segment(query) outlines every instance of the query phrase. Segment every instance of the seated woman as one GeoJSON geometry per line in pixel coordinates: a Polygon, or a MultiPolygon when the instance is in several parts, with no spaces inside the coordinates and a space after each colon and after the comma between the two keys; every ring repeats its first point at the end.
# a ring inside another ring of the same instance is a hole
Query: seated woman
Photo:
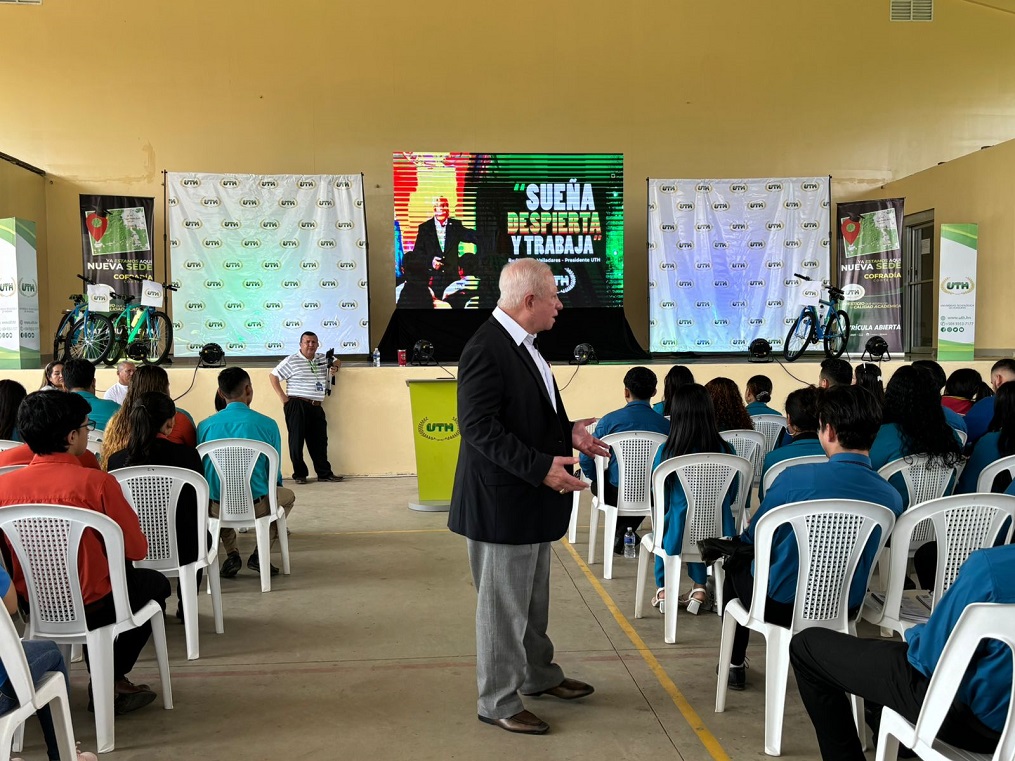
{"type": "MultiPolygon", "coordinates": [[[[133,399],[130,407],[124,409],[128,429],[123,448],[109,455],[106,460],[109,470],[142,465],[160,465],[184,468],[204,476],[201,459],[194,447],[174,442],[169,439],[177,418],[175,403],[165,394],[160,392],[147,392],[133,399]]],[[[187,564],[198,559],[197,514],[196,494],[189,485],[181,491],[176,517],[177,543],[181,564],[187,564]]],[[[183,620],[182,601],[178,604],[176,615],[178,619],[183,620]]],[[[199,569],[196,582],[200,588],[203,573],[199,569]]],[[[135,375],[133,383],[144,368],[140,368],[135,375]]],[[[180,600],[178,582],[177,595],[180,600]]]]}
{"type": "MultiPolygon", "coordinates": [[[[1015,383],[1004,383],[997,389],[994,402],[994,416],[988,432],[977,441],[955,489],[956,493],[973,493],[977,491],[977,482],[983,469],[1000,458],[1015,454],[1015,383]]],[[[1006,473],[1001,473],[988,490],[994,492],[1004,491],[1010,481],[1006,473]]]]}
{"type": "Polygon", "coordinates": [[[728,378],[718,377],[706,382],[705,387],[711,398],[719,431],[742,429],[753,430],[753,422],[740,395],[739,390],[735,382],[728,378]]]}
{"type": "Polygon", "coordinates": [[[810,386],[789,393],[785,405],[789,442],[771,451],[765,457],[761,474],[761,484],[759,488],[759,499],[764,499],[764,478],[769,469],[777,463],[788,459],[805,456],[824,455],[824,451],[818,438],[817,402],[819,391],[816,387],[810,386]]]}
{"type": "Polygon", "coordinates": [[[773,385],[771,379],[764,375],[754,375],[747,382],[745,392],[746,407],[748,414],[752,416],[765,414],[778,415],[781,413],[767,405],[772,398],[773,385]]]}
{"type": "Polygon", "coordinates": [[[870,392],[877,400],[880,405],[884,406],[885,393],[882,381],[882,374],[879,366],[872,363],[861,363],[856,366],[854,372],[854,384],[870,392]]]}
{"type": "Polygon", "coordinates": [[[56,390],[65,391],[63,380],[63,369],[64,363],[58,360],[54,360],[47,364],[44,370],[44,374],[43,383],[38,390],[56,390]]]}
{"type": "MultiPolygon", "coordinates": [[[[719,436],[711,396],[700,384],[689,384],[678,388],[670,401],[671,419],[670,433],[666,442],[658,451],[653,469],[665,460],[682,455],[709,452],[732,454],[732,448],[719,436]]],[[[665,521],[662,544],[667,553],[673,555],[679,554],[682,546],[684,522],[687,508],[687,500],[678,478],[674,475],[668,479],[665,495],[665,521]]],[[[695,615],[707,600],[706,584],[707,576],[706,566],[700,563],[689,563],[685,566],[694,586],[687,594],[679,597],[676,602],[695,615]]],[[[724,499],[722,521],[724,535],[731,536],[736,529],[731,510],[732,499],[739,480],[735,478],[724,499]]],[[[656,593],[652,601],[652,605],[664,611],[665,585],[664,562],[658,555],[655,561],[656,593]]]]}
{"type": "Polygon", "coordinates": [[[941,399],[942,405],[961,415],[965,415],[978,399],[990,395],[990,393],[985,393],[982,387],[985,385],[979,372],[972,368],[960,368],[952,373],[948,378],[945,385],[944,394],[941,399]]]}
{"type": "MultiPolygon", "coordinates": [[[[48,672],[58,672],[63,675],[68,691],[70,687],[67,666],[59,649],[55,643],[45,640],[23,640],[21,644],[24,651],[33,682],[37,685],[48,672]]],[[[50,706],[47,704],[36,712],[46,745],[48,760],[57,761],[61,758],[50,706]]],[[[4,665],[0,662],[0,716],[18,707],[19,702],[4,665]]],[[[18,608],[17,592],[6,570],[0,564],[0,594],[8,614],[14,614],[18,608]]],[[[77,761],[96,761],[96,755],[78,750],[77,761]]]]}
{"type": "MultiPolygon", "coordinates": [[[[126,448],[129,429],[127,414],[137,399],[148,392],[158,392],[170,396],[169,376],[163,368],[152,365],[146,365],[138,368],[132,377],[122,406],[111,418],[105,430],[103,441],[103,453],[107,458],[109,454],[126,448]]],[[[177,407],[174,425],[166,436],[172,442],[196,448],[196,427],[190,414],[177,407]]],[[[114,468],[107,463],[107,470],[114,468]]]]}
{"type": "Polygon", "coordinates": [[[27,395],[27,391],[20,383],[8,379],[0,380],[0,440],[15,441],[22,441],[17,429],[16,422],[18,409],[21,403],[27,395]]]}
{"type": "Polygon", "coordinates": [[[664,396],[663,401],[658,402],[653,405],[653,410],[665,416],[670,416],[669,404],[676,390],[682,386],[695,382],[692,372],[687,367],[679,365],[673,365],[665,377],[664,384],[664,396]]]}
{"type": "MultiPolygon", "coordinates": [[[[893,461],[913,455],[929,455],[931,465],[955,466],[962,460],[961,445],[955,431],[947,424],[936,390],[927,382],[925,372],[906,364],[895,371],[887,386],[881,427],[870,451],[871,466],[876,470],[893,461]]],[[[902,496],[904,507],[908,507],[908,491],[900,473],[888,480],[902,496]]]]}

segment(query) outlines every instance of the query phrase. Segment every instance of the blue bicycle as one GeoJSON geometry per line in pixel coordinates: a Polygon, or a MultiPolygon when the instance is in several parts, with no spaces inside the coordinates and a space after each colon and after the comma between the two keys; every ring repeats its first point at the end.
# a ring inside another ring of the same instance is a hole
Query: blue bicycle
{"type": "MultiPolygon", "coordinates": [[[[53,356],[56,361],[62,362],[69,358],[83,358],[96,365],[105,359],[111,347],[113,339],[113,326],[109,317],[104,314],[90,311],[87,294],[72,294],[70,298],[74,305],[73,309],[65,312],[55,332],[53,346],[53,356]]],[[[96,285],[96,281],[82,275],[76,276],[88,285],[96,285]]]]}
{"type": "MultiPolygon", "coordinates": [[[[821,340],[827,357],[834,358],[840,357],[845,350],[850,333],[850,322],[847,313],[839,308],[845,296],[842,290],[825,282],[824,287],[829,293],[829,300],[819,299],[819,306],[810,305],[804,306],[788,333],[783,348],[784,356],[789,363],[799,358],[808,346],[821,340]],[[828,307],[827,315],[824,311],[828,307]]],[[[805,281],[812,281],[810,277],[794,272],[795,277],[805,281]]]]}

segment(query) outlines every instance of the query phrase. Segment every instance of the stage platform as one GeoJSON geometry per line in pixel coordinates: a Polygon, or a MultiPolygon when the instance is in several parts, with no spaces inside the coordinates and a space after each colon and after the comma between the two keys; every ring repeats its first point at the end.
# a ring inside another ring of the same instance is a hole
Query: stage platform
{"type": "MultiPolygon", "coordinates": [[[[345,362],[339,372],[332,396],[324,402],[328,417],[331,463],[336,473],[359,476],[381,476],[415,474],[415,467],[407,379],[447,377],[457,373],[457,366],[404,367],[345,362]]],[[[581,366],[553,363],[553,371],[569,414],[573,419],[604,414],[623,405],[623,377],[629,368],[639,364],[651,367],[660,379],[657,399],[661,399],[663,378],[674,361],[659,359],[645,362],[611,363],[581,366]]],[[[742,390],[748,378],[756,374],[766,374],[774,383],[773,406],[780,410],[788,392],[817,381],[820,357],[802,359],[794,363],[751,363],[744,359],[719,362],[682,360],[701,384],[717,376],[731,377],[742,390]]],[[[172,393],[179,406],[191,413],[197,422],[214,413],[214,398],[219,368],[199,368],[182,360],[168,368],[172,393]]],[[[286,433],[280,402],[271,389],[267,376],[277,361],[230,361],[249,370],[256,391],[252,407],[278,421],[285,442],[286,433]]],[[[5,370],[0,376],[17,380],[31,392],[39,388],[42,370],[5,370]]],[[[942,362],[947,373],[964,366],[974,366],[986,380],[993,360],[984,360],[971,363],[942,362]]],[[[99,368],[97,375],[98,394],[116,380],[113,369],[99,368]]],[[[904,362],[894,361],[882,363],[885,380],[904,362]]],[[[291,468],[287,454],[283,451],[283,476],[290,477],[291,468]]]]}

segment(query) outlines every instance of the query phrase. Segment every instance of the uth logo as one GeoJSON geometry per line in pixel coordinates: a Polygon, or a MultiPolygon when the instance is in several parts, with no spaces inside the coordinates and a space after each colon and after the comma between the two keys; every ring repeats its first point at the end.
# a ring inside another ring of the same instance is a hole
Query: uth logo
{"type": "Polygon", "coordinates": [[[269,350],[281,350],[283,347],[283,343],[278,341],[270,341],[265,343],[265,348],[269,350]]]}
{"type": "Polygon", "coordinates": [[[670,194],[675,193],[678,187],[674,184],[661,184],[659,187],[660,192],[670,194]]]}
{"type": "Polygon", "coordinates": [[[270,219],[266,219],[261,221],[260,225],[263,229],[270,230],[274,230],[279,228],[280,224],[277,220],[270,219]]]}
{"type": "Polygon", "coordinates": [[[670,300],[665,300],[660,303],[660,307],[663,309],[673,309],[676,305],[674,301],[670,300]]]}
{"type": "Polygon", "coordinates": [[[226,260],[222,265],[225,270],[233,271],[237,271],[242,269],[243,265],[241,261],[237,260],[226,260]]]}
{"type": "Polygon", "coordinates": [[[317,206],[321,208],[330,208],[334,207],[334,202],[330,199],[321,199],[317,201],[317,206]]]}
{"type": "Polygon", "coordinates": [[[260,206],[260,200],[256,198],[244,198],[240,200],[240,206],[246,208],[254,208],[260,206]]]}
{"type": "Polygon", "coordinates": [[[661,224],[660,228],[662,232],[672,232],[676,231],[676,226],[672,224],[661,224]]]}
{"type": "Polygon", "coordinates": [[[196,229],[201,228],[203,223],[199,220],[191,220],[189,219],[184,221],[183,226],[188,229],[196,229]]]}
{"type": "Polygon", "coordinates": [[[184,178],[181,182],[182,186],[190,188],[199,187],[201,183],[200,179],[196,178],[184,178]]]}
{"type": "Polygon", "coordinates": [[[239,222],[234,220],[222,220],[221,225],[224,229],[239,229],[241,226],[239,222]]]}
{"type": "Polygon", "coordinates": [[[246,307],[242,301],[235,300],[225,301],[225,309],[229,311],[241,311],[246,307]]]}
{"type": "Polygon", "coordinates": [[[239,182],[234,178],[222,178],[220,183],[223,188],[235,188],[239,186],[239,182]]]}
{"type": "Polygon", "coordinates": [[[775,192],[783,190],[783,184],[776,182],[771,182],[766,184],[766,190],[770,192],[775,192]]]}
{"type": "Polygon", "coordinates": [[[215,319],[210,319],[205,321],[205,327],[210,330],[223,330],[225,327],[225,323],[223,320],[215,319]]]}
{"type": "Polygon", "coordinates": [[[300,280],[294,279],[285,279],[281,281],[281,286],[286,289],[296,289],[300,288],[301,284],[300,280]]]}
{"type": "Polygon", "coordinates": [[[269,271],[277,271],[281,269],[281,263],[277,260],[266,260],[262,262],[262,269],[269,271]]]}
{"type": "Polygon", "coordinates": [[[759,279],[757,280],[753,280],[749,281],[749,287],[765,287],[765,281],[759,279]]]}
{"type": "Polygon", "coordinates": [[[422,437],[434,441],[445,441],[457,438],[460,436],[458,428],[458,417],[452,417],[450,421],[441,421],[433,420],[429,417],[422,418],[417,426],[417,433],[422,437]]]}
{"type": "Polygon", "coordinates": [[[333,239],[322,239],[318,241],[318,247],[326,249],[333,249],[337,247],[337,242],[333,239]]]}
{"type": "Polygon", "coordinates": [[[204,262],[197,260],[188,260],[183,265],[185,270],[192,271],[199,270],[204,267],[204,262]]]}
{"type": "Polygon", "coordinates": [[[707,193],[711,193],[713,189],[712,185],[707,183],[698,183],[695,187],[696,192],[707,193]]]}
{"type": "Polygon", "coordinates": [[[765,266],[769,269],[781,269],[783,266],[783,262],[779,261],[768,261],[765,266]]]}
{"type": "Polygon", "coordinates": [[[752,210],[762,210],[766,208],[766,203],[762,200],[758,200],[756,201],[752,201],[747,203],[747,209],[752,210]]]}
{"type": "Polygon", "coordinates": [[[299,203],[294,199],[287,198],[279,199],[279,206],[285,208],[295,208],[299,203]]]}
{"type": "Polygon", "coordinates": [[[312,220],[304,220],[299,222],[299,229],[309,230],[316,229],[318,225],[316,221],[312,220]]]}
{"type": "Polygon", "coordinates": [[[688,288],[693,287],[694,283],[690,280],[678,280],[676,283],[677,287],[684,288],[688,288]]]}
{"type": "Polygon", "coordinates": [[[264,189],[274,189],[278,187],[278,182],[274,179],[268,178],[264,178],[259,182],[259,186],[264,189]]]}
{"type": "Polygon", "coordinates": [[[333,279],[324,279],[319,282],[321,288],[326,289],[334,289],[338,287],[337,281],[333,279]]]}
{"type": "Polygon", "coordinates": [[[321,302],[314,300],[307,300],[302,303],[302,308],[307,311],[316,310],[321,308],[321,302]]]}
{"type": "Polygon", "coordinates": [[[699,339],[694,343],[698,346],[706,347],[712,345],[712,339],[699,339]]]}
{"type": "Polygon", "coordinates": [[[681,250],[689,250],[694,248],[694,244],[693,241],[682,241],[678,243],[677,248],[681,250]]]}
{"type": "Polygon", "coordinates": [[[186,301],[185,308],[190,311],[201,311],[205,309],[205,304],[203,301],[196,300],[192,301],[186,301]]]}
{"type": "Polygon", "coordinates": [[[695,301],[695,307],[699,309],[710,309],[712,306],[712,302],[705,300],[701,301],[695,301]]]}
{"type": "Polygon", "coordinates": [[[302,321],[298,319],[294,319],[290,318],[283,321],[283,327],[287,329],[297,329],[302,327],[302,321]]]}
{"type": "Polygon", "coordinates": [[[736,261],[729,264],[730,268],[736,270],[741,270],[746,269],[748,265],[747,262],[736,261]]]}
{"type": "Polygon", "coordinates": [[[244,326],[249,330],[258,330],[263,329],[264,325],[262,320],[255,318],[245,321],[244,326]]]}
{"type": "Polygon", "coordinates": [[[744,231],[748,230],[748,225],[744,222],[732,222],[729,227],[731,231],[744,231]]]}
{"type": "Polygon", "coordinates": [[[336,180],[334,183],[334,187],[337,189],[351,189],[352,185],[351,181],[345,180],[336,180]]]}
{"type": "Polygon", "coordinates": [[[359,345],[359,341],[355,340],[350,340],[346,341],[343,341],[342,346],[343,349],[356,349],[359,345]]]}
{"type": "Polygon", "coordinates": [[[741,183],[734,183],[729,186],[730,192],[735,193],[743,193],[747,192],[748,188],[747,184],[741,183]]]}
{"type": "Polygon", "coordinates": [[[211,249],[216,249],[221,248],[223,244],[221,240],[211,238],[213,239],[205,239],[203,242],[204,247],[211,249]]]}
{"type": "Polygon", "coordinates": [[[742,309],[748,307],[748,302],[743,300],[738,300],[730,302],[732,308],[742,309]]]}
{"type": "Polygon", "coordinates": [[[692,202],[679,202],[677,205],[677,210],[682,212],[693,211],[695,207],[692,202]]]}
{"type": "Polygon", "coordinates": [[[279,241],[279,246],[284,249],[294,249],[299,247],[299,241],[295,239],[287,239],[279,241]]]}
{"type": "Polygon", "coordinates": [[[260,247],[263,243],[258,239],[246,239],[242,241],[242,247],[246,249],[255,249],[260,247]]]}
{"type": "Polygon", "coordinates": [[[959,294],[967,294],[972,293],[975,289],[975,284],[972,278],[966,277],[962,278],[943,278],[941,282],[941,292],[952,295],[959,294]]]}
{"type": "Polygon", "coordinates": [[[709,223],[700,223],[695,225],[695,230],[700,231],[711,231],[714,227],[709,223]]]}
{"type": "Polygon", "coordinates": [[[267,301],[263,303],[263,308],[268,311],[277,311],[282,310],[283,306],[282,302],[278,301],[267,301]]]}
{"type": "Polygon", "coordinates": [[[801,184],[802,191],[803,190],[810,192],[816,191],[820,189],[819,183],[811,181],[806,181],[801,184]]]}
{"type": "Polygon", "coordinates": [[[725,241],[714,241],[713,244],[713,248],[718,250],[727,249],[728,245],[725,241]]]}
{"type": "Polygon", "coordinates": [[[355,310],[358,306],[358,302],[354,300],[344,300],[339,303],[339,307],[344,310],[355,310]]]}
{"type": "Polygon", "coordinates": [[[765,247],[765,241],[751,241],[747,244],[749,249],[761,249],[765,247]]]}
{"type": "Polygon", "coordinates": [[[659,267],[660,270],[676,270],[676,263],[672,262],[662,261],[664,262],[660,262],[659,267]]]}
{"type": "Polygon", "coordinates": [[[214,290],[220,289],[224,286],[224,282],[219,279],[209,279],[204,281],[204,288],[214,290]]]}
{"type": "Polygon", "coordinates": [[[695,263],[695,268],[699,270],[707,270],[712,268],[712,264],[707,261],[700,261],[695,263]]]}
{"type": "Polygon", "coordinates": [[[332,318],[326,318],[321,321],[321,326],[324,328],[337,328],[340,326],[340,322],[336,319],[332,318]]]}
{"type": "Polygon", "coordinates": [[[201,200],[202,206],[209,207],[216,207],[220,206],[220,202],[218,198],[208,197],[201,200]]]}
{"type": "Polygon", "coordinates": [[[721,279],[719,280],[714,280],[713,287],[718,288],[728,288],[730,285],[730,281],[721,279]]]}
{"type": "Polygon", "coordinates": [[[789,200],[784,203],[784,208],[791,210],[793,210],[801,208],[801,202],[793,200],[789,200]]]}
{"type": "Polygon", "coordinates": [[[349,260],[338,261],[337,267],[341,270],[350,271],[356,269],[356,262],[349,260]]]}
{"type": "Polygon", "coordinates": [[[729,203],[723,202],[716,202],[712,204],[713,210],[718,211],[727,211],[730,207],[729,203]]]}
{"type": "Polygon", "coordinates": [[[301,270],[308,271],[315,271],[319,269],[320,265],[318,261],[311,260],[301,261],[300,266],[301,270]]]}
{"type": "Polygon", "coordinates": [[[728,326],[731,322],[725,318],[719,318],[712,321],[715,326],[728,326]]]}
{"type": "Polygon", "coordinates": [[[801,241],[794,239],[790,240],[784,240],[784,247],[789,248],[799,248],[801,245],[801,241]]]}
{"type": "Polygon", "coordinates": [[[297,181],[297,187],[301,189],[312,189],[317,187],[316,181],[309,179],[302,179],[297,181]]]}
{"type": "Polygon", "coordinates": [[[750,318],[748,321],[749,325],[756,326],[764,324],[765,321],[764,318],[750,318]]]}
{"type": "Polygon", "coordinates": [[[693,326],[695,322],[691,319],[687,318],[682,318],[677,320],[677,325],[686,327],[687,326],[693,326]]]}

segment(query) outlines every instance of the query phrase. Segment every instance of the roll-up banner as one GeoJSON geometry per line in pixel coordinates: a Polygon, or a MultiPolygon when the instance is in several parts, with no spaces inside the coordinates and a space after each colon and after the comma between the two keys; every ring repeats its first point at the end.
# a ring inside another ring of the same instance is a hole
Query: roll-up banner
{"type": "Polygon", "coordinates": [[[173,280],[180,288],[172,299],[176,356],[196,356],[207,341],[220,344],[228,356],[277,356],[297,351],[303,331],[316,332],[323,348],[334,348],[337,354],[366,354],[370,352],[366,230],[362,175],[258,175],[169,172],[167,176],[170,247],[173,280]]]}
{"type": "Polygon", "coordinates": [[[154,198],[80,194],[80,215],[84,274],[100,283],[110,285],[117,294],[128,293],[138,297],[141,293],[141,283],[125,278],[130,275],[154,279],[153,241],[154,237],[154,198]]]}
{"type": "Polygon", "coordinates": [[[0,219],[0,368],[19,369],[38,368],[40,364],[40,347],[36,236],[36,222],[17,218],[0,219]]]}
{"type": "Polygon", "coordinates": [[[849,316],[851,329],[847,352],[860,354],[869,338],[875,335],[885,338],[890,353],[903,352],[902,319],[902,258],[901,247],[904,199],[896,198],[842,203],[837,204],[839,286],[846,293],[843,308],[849,316]]]}
{"type": "Polygon", "coordinates": [[[941,224],[939,289],[938,296],[938,347],[937,356],[939,360],[972,361],[974,356],[978,224],[941,224]]]}

